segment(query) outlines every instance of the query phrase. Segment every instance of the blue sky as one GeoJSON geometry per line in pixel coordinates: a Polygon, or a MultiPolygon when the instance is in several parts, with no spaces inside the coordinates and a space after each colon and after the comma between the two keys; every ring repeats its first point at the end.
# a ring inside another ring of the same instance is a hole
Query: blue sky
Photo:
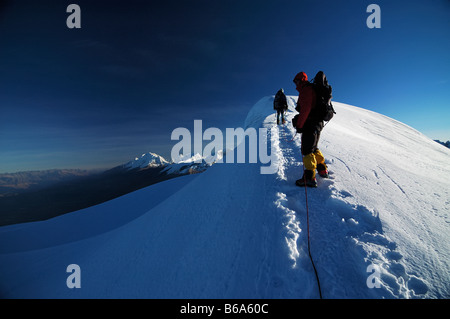
{"type": "Polygon", "coordinates": [[[369,109],[392,117],[413,127],[434,139],[450,140],[450,93],[449,87],[450,25],[450,4],[449,0],[415,1],[300,1],[250,1],[246,0],[198,1],[86,1],[37,1],[11,0],[0,3],[0,172],[61,168],[111,168],[150,150],[169,158],[171,147],[177,142],[169,140],[172,130],[178,127],[193,128],[194,119],[203,119],[203,127],[241,127],[249,109],[262,97],[274,94],[282,86],[288,94],[297,95],[292,80],[297,72],[306,71],[311,78],[319,69],[325,72],[333,88],[334,100],[369,109]],[[381,9],[381,29],[369,29],[366,25],[367,5],[377,3],[381,9]],[[66,7],[75,2],[81,7],[81,29],[68,29],[66,7]]]}

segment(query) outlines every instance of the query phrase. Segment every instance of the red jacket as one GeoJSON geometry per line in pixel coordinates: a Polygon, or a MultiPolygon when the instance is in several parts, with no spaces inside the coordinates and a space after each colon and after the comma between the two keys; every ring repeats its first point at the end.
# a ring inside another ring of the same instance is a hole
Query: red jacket
{"type": "Polygon", "coordinates": [[[308,82],[300,82],[296,88],[299,93],[299,97],[297,103],[297,110],[300,114],[298,118],[297,124],[297,128],[303,128],[304,125],[312,109],[316,104],[316,95],[314,90],[312,86],[308,85],[307,86],[308,82]]]}

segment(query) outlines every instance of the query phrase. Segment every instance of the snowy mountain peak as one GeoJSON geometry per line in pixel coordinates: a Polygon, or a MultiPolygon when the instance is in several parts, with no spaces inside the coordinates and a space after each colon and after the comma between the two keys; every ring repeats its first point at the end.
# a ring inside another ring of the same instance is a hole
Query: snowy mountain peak
{"type": "Polygon", "coordinates": [[[193,156],[189,154],[181,158],[178,162],[172,163],[165,168],[163,171],[169,174],[187,174],[203,172],[212,165],[215,163],[210,159],[204,158],[198,153],[193,156]]]}
{"type": "Polygon", "coordinates": [[[178,164],[195,163],[193,162],[200,163],[204,161],[204,159],[201,154],[198,153],[192,156],[190,155],[192,154],[188,154],[185,156],[181,156],[181,159],[176,163],[178,164]]]}
{"type": "Polygon", "coordinates": [[[134,160],[127,163],[123,165],[123,167],[130,170],[133,169],[141,169],[151,167],[167,166],[170,163],[163,157],[157,154],[150,152],[142,154],[140,157],[136,157],[134,160]]]}
{"type": "Polygon", "coordinates": [[[201,154],[197,153],[191,157],[191,153],[184,156],[180,156],[180,159],[176,162],[174,163],[179,164],[189,164],[194,163],[208,165],[210,166],[222,160],[226,152],[227,151],[221,150],[220,150],[214,155],[202,156],[201,154]]]}
{"type": "Polygon", "coordinates": [[[198,153],[192,156],[192,154],[188,154],[180,159],[178,162],[170,162],[160,155],[150,152],[144,154],[127,163],[122,165],[121,168],[128,170],[152,168],[155,167],[165,168],[161,171],[167,174],[175,174],[182,175],[202,172],[212,165],[218,160],[222,159],[224,152],[220,151],[213,157],[203,157],[198,153]]]}

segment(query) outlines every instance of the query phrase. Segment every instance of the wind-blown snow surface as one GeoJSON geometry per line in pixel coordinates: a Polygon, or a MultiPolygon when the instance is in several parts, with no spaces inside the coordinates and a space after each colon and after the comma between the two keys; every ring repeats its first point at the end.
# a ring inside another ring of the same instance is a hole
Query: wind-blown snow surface
{"type": "MultiPolygon", "coordinates": [[[[276,174],[260,175],[260,164],[215,164],[202,174],[185,177],[172,188],[167,186],[179,179],[158,184],[101,205],[46,221],[0,228],[0,292],[3,297],[42,298],[318,298],[318,287],[307,251],[305,189],[294,186],[295,180],[300,178],[302,169],[299,136],[292,140],[294,133],[291,125],[277,126],[272,109],[273,96],[259,101],[249,113],[246,122],[247,126],[268,128],[279,170],[276,174]],[[70,264],[79,264],[81,271],[81,288],[68,289],[66,267],[70,264]],[[58,230],[70,228],[71,218],[77,219],[76,232],[66,235],[58,230]],[[149,211],[141,212],[145,192],[149,192],[149,211]],[[111,219],[118,221],[106,229],[102,225],[111,219]],[[167,197],[152,203],[158,193],[167,197]]],[[[450,151],[407,126],[377,113],[335,102],[336,116],[323,130],[320,147],[326,158],[332,178],[318,180],[318,189],[308,189],[311,247],[324,298],[446,298],[450,296],[449,251],[450,151]],[[380,288],[369,288],[368,283],[373,283],[372,264],[380,271],[380,288]]],[[[288,124],[294,113],[295,97],[289,97],[288,124]]]]}

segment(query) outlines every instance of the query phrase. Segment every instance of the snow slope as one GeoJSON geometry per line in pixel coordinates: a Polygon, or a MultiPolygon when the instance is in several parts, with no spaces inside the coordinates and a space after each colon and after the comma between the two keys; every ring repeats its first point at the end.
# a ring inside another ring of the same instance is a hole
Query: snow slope
{"type": "MultiPolygon", "coordinates": [[[[0,228],[0,293],[2,297],[41,298],[318,298],[318,287],[307,251],[305,190],[294,186],[302,171],[299,136],[292,140],[294,133],[290,125],[277,126],[272,109],[273,96],[261,99],[250,111],[246,120],[247,127],[267,127],[279,170],[276,174],[261,175],[259,164],[215,164],[203,173],[160,183],[101,205],[46,221],[0,228]],[[81,271],[81,288],[68,289],[66,267],[71,264],[79,264],[81,271]],[[73,222],[70,218],[77,219],[76,231],[68,232],[73,222]],[[148,209],[144,204],[148,192],[148,209]]],[[[446,298],[450,297],[449,250],[449,221],[450,151],[407,126],[384,116],[359,108],[335,102],[336,116],[323,130],[320,146],[327,159],[331,176],[330,180],[319,179],[318,189],[308,189],[311,247],[324,298],[446,298]],[[380,288],[369,288],[367,282],[372,274],[367,268],[374,265],[380,274],[380,288]]],[[[293,116],[295,97],[289,97],[288,123],[293,116]]]]}

